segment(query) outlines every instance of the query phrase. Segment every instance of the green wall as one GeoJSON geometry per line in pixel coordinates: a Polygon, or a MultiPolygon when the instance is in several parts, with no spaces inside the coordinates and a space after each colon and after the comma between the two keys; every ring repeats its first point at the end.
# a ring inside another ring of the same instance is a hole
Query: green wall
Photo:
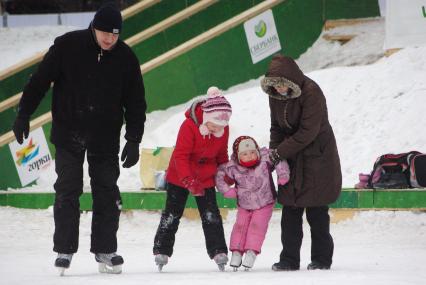
{"type": "MultiPolygon", "coordinates": [[[[149,111],[162,109],[185,102],[197,95],[204,94],[210,85],[216,85],[224,89],[260,76],[266,71],[270,57],[255,64],[252,63],[244,30],[242,23],[240,25],[168,62],[144,75],[148,106],[149,111]]],[[[281,43],[282,52],[296,58],[310,47],[321,32],[323,23],[321,11],[323,6],[320,1],[313,0],[299,1],[294,0],[285,2],[273,8],[273,13],[281,43]]]]}
{"type": "Polygon", "coordinates": [[[324,7],[324,20],[341,19],[359,18],[374,17],[380,16],[380,12],[378,2],[378,0],[362,0],[364,1],[356,0],[322,0],[324,7]]]}
{"type": "MultiPolygon", "coordinates": [[[[426,190],[412,189],[386,190],[379,190],[375,191],[369,190],[344,189],[336,202],[330,205],[331,208],[352,209],[426,209],[426,190]]],[[[0,206],[10,206],[20,208],[45,209],[53,205],[54,199],[54,193],[19,193],[5,192],[0,194],[0,206]]],[[[163,210],[166,200],[166,193],[163,191],[159,192],[153,191],[143,191],[139,192],[125,192],[121,194],[124,210],[134,209],[145,210],[163,210]]],[[[236,200],[224,198],[221,193],[216,193],[217,202],[220,208],[228,208],[232,209],[236,208],[236,200]]],[[[92,202],[91,193],[83,193],[80,199],[80,210],[91,210],[92,206],[92,202]]],[[[190,196],[189,197],[185,208],[196,208],[197,206],[194,197],[190,196]]],[[[280,204],[276,204],[276,208],[281,208],[280,204]]]]}
{"type": "MultiPolygon", "coordinates": [[[[263,1],[232,0],[223,0],[214,4],[192,16],[158,34],[151,37],[143,41],[132,47],[137,55],[140,62],[142,64],[156,57],[206,31],[258,4],[263,1]]],[[[176,6],[179,1],[177,1],[175,5],[176,6]]]]}

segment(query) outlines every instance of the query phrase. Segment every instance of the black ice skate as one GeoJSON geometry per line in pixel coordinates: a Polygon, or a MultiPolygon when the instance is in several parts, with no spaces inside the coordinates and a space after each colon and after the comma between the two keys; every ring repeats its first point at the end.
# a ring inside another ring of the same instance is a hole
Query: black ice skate
{"type": "Polygon", "coordinates": [[[218,253],[220,254],[216,254],[213,259],[215,259],[214,260],[218,266],[220,271],[224,271],[225,269],[225,265],[227,264],[228,260],[228,258],[226,254],[224,253],[218,253]]]}
{"type": "Polygon", "coordinates": [[[161,272],[164,265],[166,265],[168,262],[168,256],[163,254],[158,254],[156,255],[155,256],[155,262],[158,267],[159,272],[161,272]]]}
{"type": "Polygon", "coordinates": [[[274,263],[272,266],[272,270],[275,271],[294,271],[299,270],[299,266],[297,265],[298,266],[289,263],[285,261],[279,261],[281,262],[274,263]]]}
{"type": "Polygon", "coordinates": [[[95,255],[95,259],[98,263],[98,268],[100,273],[120,274],[122,271],[122,265],[124,262],[123,258],[115,253],[96,253],[95,255]]]}
{"type": "Polygon", "coordinates": [[[60,276],[63,276],[64,274],[65,269],[69,269],[73,254],[68,254],[58,253],[58,255],[55,261],[55,267],[57,267],[59,272],[60,276]]]}
{"type": "Polygon", "coordinates": [[[310,270],[318,270],[316,269],[323,270],[329,270],[331,266],[327,265],[314,261],[315,262],[311,262],[308,266],[307,269],[310,270]]]}

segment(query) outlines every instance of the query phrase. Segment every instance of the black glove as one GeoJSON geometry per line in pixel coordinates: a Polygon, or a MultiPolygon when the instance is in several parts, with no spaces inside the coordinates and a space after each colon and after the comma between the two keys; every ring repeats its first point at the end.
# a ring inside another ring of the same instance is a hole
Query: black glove
{"type": "Polygon", "coordinates": [[[278,164],[281,160],[280,156],[277,151],[276,149],[271,149],[270,154],[269,152],[269,157],[271,161],[274,166],[278,164]]]}
{"type": "Polygon", "coordinates": [[[121,165],[125,168],[129,168],[133,166],[138,162],[139,158],[139,143],[129,141],[128,140],[123,149],[121,157],[121,161],[125,162],[121,165]]]}
{"type": "Polygon", "coordinates": [[[23,143],[24,137],[26,138],[24,139],[28,138],[29,132],[30,127],[29,118],[21,117],[18,116],[15,121],[13,125],[13,132],[15,136],[18,143],[21,144],[23,143]]]}

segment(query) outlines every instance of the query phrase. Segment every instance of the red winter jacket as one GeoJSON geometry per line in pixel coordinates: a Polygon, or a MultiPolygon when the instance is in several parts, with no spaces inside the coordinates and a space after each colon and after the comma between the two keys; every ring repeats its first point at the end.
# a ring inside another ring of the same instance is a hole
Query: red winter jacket
{"type": "Polygon", "coordinates": [[[166,177],[166,181],[184,188],[182,180],[189,177],[194,178],[205,188],[215,187],[215,176],[218,165],[228,162],[228,149],[229,127],[225,127],[223,135],[218,138],[213,135],[202,136],[199,130],[199,126],[202,122],[202,116],[203,112],[201,108],[202,101],[197,101],[192,104],[190,109],[185,112],[186,119],[181,126],[177,138],[175,148],[171,157],[166,177]]]}

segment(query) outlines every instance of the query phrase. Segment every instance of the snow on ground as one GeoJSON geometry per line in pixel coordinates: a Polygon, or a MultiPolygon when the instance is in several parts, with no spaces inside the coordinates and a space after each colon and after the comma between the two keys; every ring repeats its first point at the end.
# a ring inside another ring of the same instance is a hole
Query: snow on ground
{"type": "Polygon", "coordinates": [[[323,32],[317,40],[305,53],[301,55],[297,61],[303,71],[308,72],[338,66],[349,66],[364,65],[374,63],[384,55],[383,47],[385,31],[384,18],[371,18],[370,21],[357,25],[339,27],[323,32]],[[328,41],[323,38],[324,35],[355,35],[355,37],[342,46],[338,41],[328,41]]]}
{"type": "MultiPolygon", "coordinates": [[[[176,284],[234,284],[284,284],[349,285],[353,284],[376,285],[424,284],[426,277],[426,247],[424,242],[426,237],[426,212],[367,211],[358,213],[351,219],[330,225],[335,244],[335,251],[333,265],[331,271],[307,271],[306,267],[310,260],[310,236],[306,221],[304,225],[305,236],[301,253],[301,270],[296,272],[274,272],[270,269],[272,264],[278,261],[281,248],[280,235],[280,211],[274,212],[263,248],[251,272],[238,271],[234,273],[228,266],[225,272],[219,272],[215,264],[207,257],[200,221],[194,220],[182,219],[176,239],[174,254],[161,273],[157,272],[152,253],[153,240],[160,217],[158,212],[135,211],[123,213],[118,233],[119,253],[123,255],[125,262],[122,275],[106,275],[97,273],[97,265],[89,249],[91,213],[83,213],[81,217],[80,236],[80,247],[64,277],[59,277],[53,263],[56,256],[52,251],[53,216],[50,210],[30,210],[1,207],[0,212],[0,253],[0,273],[2,284],[41,284],[46,285],[69,284],[101,285],[112,284],[176,284]]],[[[224,223],[226,239],[228,242],[236,211],[230,211],[224,223]]]]}
{"type": "Polygon", "coordinates": [[[37,27],[4,28],[0,28],[0,71],[5,69],[35,55],[36,53],[45,51],[52,45],[54,38],[70,31],[77,29],[76,27],[68,26],[41,26],[37,27]]]}

